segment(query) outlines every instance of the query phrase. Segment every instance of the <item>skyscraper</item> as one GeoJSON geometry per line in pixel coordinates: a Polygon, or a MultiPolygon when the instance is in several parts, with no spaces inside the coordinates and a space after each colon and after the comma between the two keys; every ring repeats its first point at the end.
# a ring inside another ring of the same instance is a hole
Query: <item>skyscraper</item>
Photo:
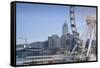
{"type": "Polygon", "coordinates": [[[61,54],[67,55],[68,49],[67,38],[68,40],[67,36],[68,32],[68,27],[66,21],[65,22],[63,25],[62,29],[61,42],[61,47],[62,51],[61,49],[61,54]]]}
{"type": "Polygon", "coordinates": [[[66,48],[66,43],[68,31],[68,27],[66,21],[65,22],[63,25],[62,30],[61,42],[61,46],[62,48],[66,48]]]}
{"type": "Polygon", "coordinates": [[[62,35],[67,35],[68,31],[68,27],[66,21],[65,22],[63,25],[62,31],[62,35]]]}

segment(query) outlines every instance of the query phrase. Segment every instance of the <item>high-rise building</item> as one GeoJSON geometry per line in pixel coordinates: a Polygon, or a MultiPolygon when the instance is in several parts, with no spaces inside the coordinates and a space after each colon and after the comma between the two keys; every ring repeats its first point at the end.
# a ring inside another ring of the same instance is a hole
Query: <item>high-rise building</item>
{"type": "Polygon", "coordinates": [[[48,48],[53,48],[53,41],[52,37],[48,37],[48,48]]]}
{"type": "Polygon", "coordinates": [[[52,47],[56,48],[60,48],[60,37],[57,35],[52,35],[53,42],[54,46],[52,47]]]}
{"type": "Polygon", "coordinates": [[[64,24],[63,23],[62,31],[61,40],[60,38],[61,42],[61,52],[59,53],[66,55],[68,55],[68,49],[67,38],[68,30],[68,26],[66,22],[66,20],[64,24]]]}
{"type": "Polygon", "coordinates": [[[67,44],[66,45],[68,31],[68,27],[66,21],[65,22],[63,25],[62,31],[61,42],[61,48],[66,48],[67,44]]]}
{"type": "Polygon", "coordinates": [[[50,37],[48,37],[48,42],[49,48],[60,48],[60,37],[57,35],[53,35],[50,37]]]}
{"type": "Polygon", "coordinates": [[[72,51],[72,50],[74,47],[74,39],[73,34],[72,36],[69,32],[67,35],[67,42],[68,50],[71,51],[72,51]]]}
{"type": "Polygon", "coordinates": [[[68,31],[68,26],[65,20],[65,24],[64,22],[62,30],[62,35],[67,35],[68,31]]]}

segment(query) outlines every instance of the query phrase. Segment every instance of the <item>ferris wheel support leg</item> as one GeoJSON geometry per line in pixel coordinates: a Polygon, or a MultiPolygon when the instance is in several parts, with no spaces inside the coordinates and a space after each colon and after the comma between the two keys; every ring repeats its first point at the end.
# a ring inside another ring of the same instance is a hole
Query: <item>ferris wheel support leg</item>
{"type": "Polygon", "coordinates": [[[87,26],[86,30],[85,30],[83,35],[81,35],[85,38],[83,43],[82,44],[82,51],[80,57],[81,61],[83,57],[83,55],[85,52],[86,40],[87,42],[88,37],[87,37],[89,32],[89,28],[87,26]]]}
{"type": "Polygon", "coordinates": [[[71,53],[72,55],[75,50],[77,46],[76,44],[71,53]]]}
{"type": "Polygon", "coordinates": [[[94,30],[93,28],[92,34],[90,38],[90,40],[87,52],[86,56],[88,57],[89,55],[90,50],[92,41],[94,34],[94,30]]]}
{"type": "Polygon", "coordinates": [[[84,49],[86,45],[85,44],[87,40],[88,37],[86,36],[88,36],[89,28],[87,28],[86,31],[87,32],[84,37],[85,37],[85,39],[83,45],[82,51],[84,51],[84,49]]]}

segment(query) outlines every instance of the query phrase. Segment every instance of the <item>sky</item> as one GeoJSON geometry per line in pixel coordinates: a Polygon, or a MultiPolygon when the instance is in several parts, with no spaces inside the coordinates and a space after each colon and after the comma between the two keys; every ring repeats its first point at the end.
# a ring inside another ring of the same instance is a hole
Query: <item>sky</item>
{"type": "MultiPolygon", "coordinates": [[[[70,19],[69,8],[70,6],[53,5],[49,5],[37,4],[21,3],[17,3],[16,6],[16,32],[17,30],[16,35],[16,39],[18,44],[23,43],[24,43],[24,42],[26,38],[28,43],[39,41],[43,41],[47,40],[49,36],[56,35],[58,35],[60,38],[62,34],[62,27],[65,21],[66,21],[66,22],[68,26],[68,32],[71,33],[70,19]]],[[[82,33],[86,26],[86,16],[88,16],[93,15],[91,16],[96,16],[96,8],[92,7],[82,7],[76,6],[75,9],[75,20],[77,25],[76,26],[79,33],[82,33]]]]}

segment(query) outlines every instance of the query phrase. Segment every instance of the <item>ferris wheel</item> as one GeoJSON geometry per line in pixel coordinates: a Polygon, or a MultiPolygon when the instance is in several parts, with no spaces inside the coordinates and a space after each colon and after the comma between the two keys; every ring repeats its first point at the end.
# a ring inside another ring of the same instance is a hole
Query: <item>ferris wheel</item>
{"type": "Polygon", "coordinates": [[[71,55],[73,55],[75,51],[76,47],[77,48],[81,49],[79,51],[81,52],[77,54],[79,54],[79,58],[81,59],[84,57],[82,56],[89,57],[91,55],[91,51],[92,41],[94,38],[96,41],[96,17],[92,16],[87,16],[86,19],[86,26],[85,30],[81,35],[85,38],[82,39],[80,35],[79,37],[79,33],[77,29],[77,28],[76,24],[77,26],[75,19],[75,6],[70,6],[70,20],[71,28],[74,39],[76,43],[74,43],[74,46],[72,50],[71,55]],[[87,50],[86,49],[86,42],[88,38],[89,40],[89,42],[87,50]],[[84,41],[81,43],[80,39],[84,41]]]}

